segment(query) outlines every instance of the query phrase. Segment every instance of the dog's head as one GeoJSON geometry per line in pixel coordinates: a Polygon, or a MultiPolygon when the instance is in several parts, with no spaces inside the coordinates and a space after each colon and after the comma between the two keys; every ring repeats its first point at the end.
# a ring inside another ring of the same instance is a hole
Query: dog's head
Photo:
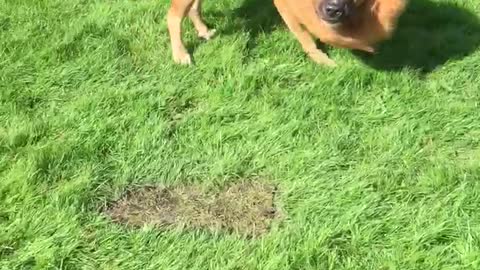
{"type": "Polygon", "coordinates": [[[351,19],[357,12],[365,1],[366,0],[319,0],[316,5],[317,12],[321,19],[332,26],[339,26],[351,20],[351,19]]]}

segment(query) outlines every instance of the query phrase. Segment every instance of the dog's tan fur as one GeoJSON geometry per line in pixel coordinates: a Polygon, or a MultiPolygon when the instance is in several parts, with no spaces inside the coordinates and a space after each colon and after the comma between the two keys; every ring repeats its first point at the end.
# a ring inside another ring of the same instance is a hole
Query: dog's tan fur
{"type": "MultiPolygon", "coordinates": [[[[405,8],[407,0],[353,0],[358,14],[346,23],[338,26],[333,26],[322,20],[316,11],[321,0],[273,0],[278,11],[287,26],[299,42],[307,55],[315,62],[330,66],[335,66],[335,62],[328,57],[325,53],[318,49],[312,36],[317,38],[324,43],[334,46],[365,51],[371,53],[375,51],[372,45],[391,37],[399,17],[405,8]]],[[[181,22],[187,16],[191,19],[199,37],[209,40],[215,34],[215,30],[208,28],[202,20],[201,15],[201,0],[173,0],[167,16],[173,58],[176,63],[183,64],[191,64],[191,58],[182,41],[181,22]]]]}

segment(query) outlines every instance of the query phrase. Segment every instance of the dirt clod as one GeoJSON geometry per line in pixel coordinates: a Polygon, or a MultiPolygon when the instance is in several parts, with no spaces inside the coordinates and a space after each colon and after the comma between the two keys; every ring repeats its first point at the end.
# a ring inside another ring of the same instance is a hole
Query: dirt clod
{"type": "Polygon", "coordinates": [[[140,227],[148,224],[159,228],[180,227],[188,229],[200,229],[214,231],[220,230],[252,236],[257,236],[268,231],[272,221],[280,216],[280,211],[276,207],[274,202],[275,190],[273,186],[264,183],[251,181],[246,181],[231,185],[222,190],[207,190],[199,186],[183,186],[173,187],[145,186],[129,190],[118,200],[112,203],[110,207],[106,210],[106,214],[115,222],[135,227],[140,227]]]}

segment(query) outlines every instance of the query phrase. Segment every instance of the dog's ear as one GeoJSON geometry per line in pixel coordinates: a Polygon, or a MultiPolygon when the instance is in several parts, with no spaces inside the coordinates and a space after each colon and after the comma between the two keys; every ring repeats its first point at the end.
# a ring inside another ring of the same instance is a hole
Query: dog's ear
{"type": "Polygon", "coordinates": [[[373,7],[374,7],[375,16],[382,28],[385,33],[385,35],[382,39],[390,38],[394,31],[397,26],[397,22],[400,16],[404,11],[407,4],[407,0],[370,0],[375,2],[373,7]]]}
{"type": "Polygon", "coordinates": [[[396,28],[398,19],[405,9],[406,8],[407,0],[357,0],[359,1],[363,1],[363,5],[358,8],[362,11],[356,25],[352,25],[351,29],[349,29],[351,35],[363,40],[368,44],[372,45],[390,38],[396,28]]]}

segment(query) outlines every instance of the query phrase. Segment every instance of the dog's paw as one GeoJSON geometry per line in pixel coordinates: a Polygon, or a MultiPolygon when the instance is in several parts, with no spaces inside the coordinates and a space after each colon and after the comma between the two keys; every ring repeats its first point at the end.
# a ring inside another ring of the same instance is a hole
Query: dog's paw
{"type": "Polygon", "coordinates": [[[362,50],[370,54],[376,54],[376,49],[374,47],[368,46],[366,47],[362,50]]]}
{"type": "Polygon", "coordinates": [[[182,65],[190,65],[192,64],[192,60],[190,55],[188,52],[182,51],[177,52],[173,53],[173,59],[175,63],[182,65]]]}
{"type": "Polygon", "coordinates": [[[209,40],[214,37],[216,33],[216,29],[209,29],[211,30],[207,30],[203,32],[199,32],[198,35],[198,37],[203,39],[205,40],[209,40]]]}
{"type": "Polygon", "coordinates": [[[309,52],[308,55],[312,61],[313,60],[316,63],[322,65],[330,67],[335,67],[338,65],[324,53],[320,51],[315,51],[313,52],[309,52]]]}

